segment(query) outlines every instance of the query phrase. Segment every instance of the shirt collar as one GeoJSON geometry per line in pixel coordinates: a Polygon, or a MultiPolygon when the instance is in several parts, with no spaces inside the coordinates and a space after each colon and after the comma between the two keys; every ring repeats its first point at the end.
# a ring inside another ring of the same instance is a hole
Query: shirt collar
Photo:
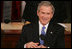
{"type": "MultiPolygon", "coordinates": [[[[39,26],[42,27],[43,27],[43,26],[39,20],[39,26]]],[[[47,28],[49,24],[48,22],[45,26],[47,28]]]]}

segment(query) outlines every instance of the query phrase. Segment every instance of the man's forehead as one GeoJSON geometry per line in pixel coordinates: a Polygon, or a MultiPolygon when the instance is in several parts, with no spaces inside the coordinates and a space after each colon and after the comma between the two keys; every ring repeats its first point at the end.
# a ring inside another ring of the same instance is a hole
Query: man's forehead
{"type": "Polygon", "coordinates": [[[42,6],[41,5],[40,10],[52,10],[52,7],[50,6],[42,6]]]}
{"type": "Polygon", "coordinates": [[[40,11],[45,12],[52,12],[53,11],[51,7],[42,7],[41,6],[40,11]]]}

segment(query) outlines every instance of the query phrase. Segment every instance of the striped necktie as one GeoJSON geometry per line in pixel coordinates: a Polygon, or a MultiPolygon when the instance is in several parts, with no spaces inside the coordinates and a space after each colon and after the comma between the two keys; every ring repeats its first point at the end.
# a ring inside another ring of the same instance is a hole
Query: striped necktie
{"type": "MultiPolygon", "coordinates": [[[[42,28],[41,35],[45,36],[45,30],[44,32],[45,28],[44,25],[42,28]]],[[[40,39],[40,45],[43,45],[44,44],[44,40],[41,39],[41,36],[40,39]]]]}

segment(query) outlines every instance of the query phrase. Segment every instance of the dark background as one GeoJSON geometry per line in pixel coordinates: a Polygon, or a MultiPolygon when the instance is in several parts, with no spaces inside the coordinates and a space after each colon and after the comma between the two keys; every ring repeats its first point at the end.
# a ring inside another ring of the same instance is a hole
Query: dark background
{"type": "MultiPolygon", "coordinates": [[[[40,4],[40,1],[26,1],[26,4],[25,9],[23,13],[23,16],[21,16],[21,1],[12,1],[12,9],[11,20],[7,19],[7,21],[12,22],[21,22],[23,18],[24,19],[26,20],[24,21],[29,21],[33,23],[37,21],[38,20],[37,13],[37,7],[39,2],[40,4]]],[[[50,2],[54,5],[55,9],[55,13],[53,19],[55,22],[56,23],[71,23],[71,1],[52,1],[50,2]]],[[[2,0],[0,5],[1,5],[0,11],[1,9],[0,13],[1,11],[1,16],[0,14],[1,18],[1,22],[3,22],[3,2],[2,0]]],[[[4,21],[6,21],[5,19],[4,21]]]]}

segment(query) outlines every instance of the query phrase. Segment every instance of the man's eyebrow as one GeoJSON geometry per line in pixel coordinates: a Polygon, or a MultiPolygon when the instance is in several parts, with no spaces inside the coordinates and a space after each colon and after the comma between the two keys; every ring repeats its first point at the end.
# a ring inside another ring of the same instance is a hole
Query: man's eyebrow
{"type": "Polygon", "coordinates": [[[46,12],[41,12],[44,13],[46,12]]]}

